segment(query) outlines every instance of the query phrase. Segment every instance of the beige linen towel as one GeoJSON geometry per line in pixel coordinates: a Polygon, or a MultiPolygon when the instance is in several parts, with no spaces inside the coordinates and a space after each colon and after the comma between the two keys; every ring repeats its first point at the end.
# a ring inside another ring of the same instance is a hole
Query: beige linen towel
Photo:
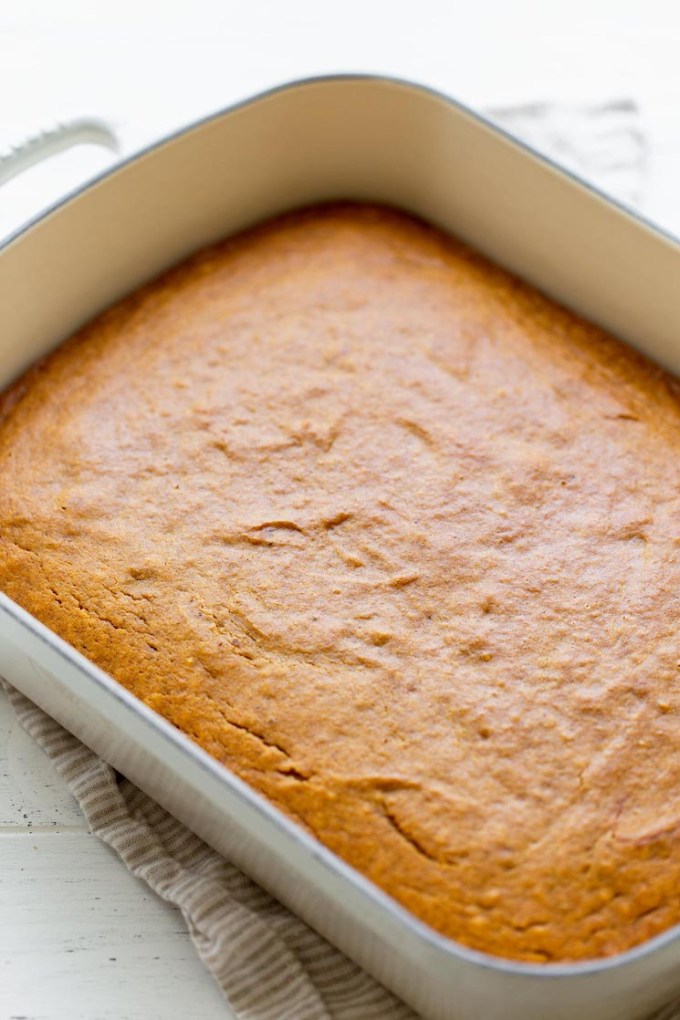
{"type": "MultiPolygon", "coordinates": [[[[130,871],[145,881],[156,893],[181,909],[199,955],[218,983],[240,1020],[414,1020],[416,1014],[205,844],[8,684],[4,685],[21,724],[50,757],[80,805],[93,832],[113,848],[130,871]]],[[[568,108],[539,104],[490,112],[492,117],[556,159],[630,203],[639,199],[644,169],[644,147],[635,106],[626,100],[592,107],[568,108]]],[[[673,1007],[659,1014],[658,1020],[680,1017],[673,1007]]]]}

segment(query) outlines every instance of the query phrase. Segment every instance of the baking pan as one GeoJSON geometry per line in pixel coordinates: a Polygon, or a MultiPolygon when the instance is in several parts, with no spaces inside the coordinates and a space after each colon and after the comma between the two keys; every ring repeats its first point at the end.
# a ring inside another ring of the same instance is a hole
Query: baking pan
{"type": "MultiPolygon", "coordinates": [[[[674,371],[680,371],[680,249],[676,242],[540,157],[464,107],[426,88],[395,80],[363,76],[341,76],[293,83],[228,109],[148,149],[88,185],[8,240],[0,250],[0,388],[106,305],[203,245],[292,207],[340,197],[399,205],[459,236],[559,300],[622,337],[674,371]]],[[[680,930],[676,928],[623,955],[579,964],[522,964],[476,953],[432,931],[332,854],[157,715],[6,597],[0,594],[0,671],[8,680],[430,1020],[633,1020],[680,993],[680,930]]]]}

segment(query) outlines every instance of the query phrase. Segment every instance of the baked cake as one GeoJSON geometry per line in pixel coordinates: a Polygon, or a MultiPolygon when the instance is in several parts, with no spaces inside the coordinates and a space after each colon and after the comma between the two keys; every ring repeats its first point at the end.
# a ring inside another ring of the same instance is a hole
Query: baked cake
{"type": "Polygon", "coordinates": [[[0,410],[0,588],[433,928],[477,950],[525,961],[579,960],[623,951],[680,921],[680,403],[676,381],[622,344],[566,311],[458,242],[397,211],[342,203],[289,215],[204,251],[110,309],[8,390],[0,410]]]}

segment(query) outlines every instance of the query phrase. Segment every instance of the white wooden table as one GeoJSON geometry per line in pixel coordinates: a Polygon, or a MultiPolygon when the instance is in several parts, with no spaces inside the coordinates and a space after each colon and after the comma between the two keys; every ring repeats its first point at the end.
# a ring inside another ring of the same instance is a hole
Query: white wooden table
{"type": "Polygon", "coordinates": [[[220,992],[195,955],[181,916],[128,873],[111,851],[90,834],[77,805],[53,770],[50,762],[16,723],[4,693],[0,698],[0,1018],[86,1020],[149,1020],[155,1017],[211,1020],[230,1016],[220,992]]]}
{"type": "MultiPolygon", "coordinates": [[[[650,142],[643,211],[680,234],[680,32],[674,0],[599,0],[574,0],[539,5],[535,0],[479,0],[474,4],[429,0],[407,3],[396,0],[348,0],[332,6],[308,0],[193,1],[190,5],[121,0],[109,9],[81,0],[29,0],[0,7],[0,135],[17,137],[71,113],[96,113],[117,121],[129,148],[276,81],[334,70],[374,70],[426,81],[475,105],[500,105],[537,99],[587,101],[626,96],[641,103],[650,142]]],[[[195,956],[180,916],[128,874],[112,853],[89,834],[78,809],[47,761],[14,721],[4,695],[0,695],[0,1020],[156,1020],[209,1020],[231,1016],[219,992],[195,956]]],[[[32,212],[36,201],[29,181],[0,193],[0,234],[32,212]]],[[[37,171],[33,183],[43,199],[55,197],[65,184],[59,167],[37,171]]]]}

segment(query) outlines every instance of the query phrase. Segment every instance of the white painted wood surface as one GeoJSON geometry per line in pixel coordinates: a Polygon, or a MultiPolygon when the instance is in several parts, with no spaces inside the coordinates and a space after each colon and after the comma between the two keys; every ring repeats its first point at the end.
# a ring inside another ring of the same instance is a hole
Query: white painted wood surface
{"type": "Polygon", "coordinates": [[[151,893],[143,883],[130,875],[111,851],[89,833],[77,805],[46,759],[16,722],[5,694],[0,692],[0,1018],[79,1020],[150,1020],[164,1018],[222,1020],[231,1016],[222,995],[194,953],[181,914],[151,893]]]}
{"type": "MultiPolygon", "coordinates": [[[[193,0],[192,4],[121,1],[114,5],[91,4],[88,0],[26,0],[0,9],[0,141],[22,135],[70,114],[99,113],[117,122],[128,149],[249,93],[288,78],[339,70],[373,70],[423,80],[476,105],[500,106],[530,100],[595,101],[624,96],[638,100],[645,116],[649,146],[643,211],[680,235],[680,22],[675,0],[558,0],[544,5],[531,0],[480,0],[475,4],[433,0],[349,0],[333,5],[304,0],[193,0]]],[[[14,721],[4,694],[0,694],[0,1017],[49,1020],[210,1020],[232,1016],[216,987],[195,956],[180,916],[127,873],[112,853],[89,834],[77,807],[46,759],[14,721]]],[[[68,159],[0,192],[0,235],[78,181],[68,159]]],[[[107,158],[93,151],[78,163],[78,174],[103,167],[107,158]]]]}

